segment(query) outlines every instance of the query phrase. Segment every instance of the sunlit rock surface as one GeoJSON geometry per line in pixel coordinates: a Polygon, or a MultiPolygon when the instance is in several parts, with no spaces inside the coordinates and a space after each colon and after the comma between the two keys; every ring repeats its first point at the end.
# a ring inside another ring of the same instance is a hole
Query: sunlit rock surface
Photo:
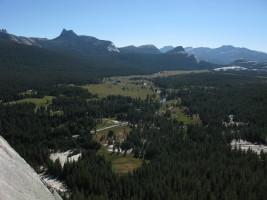
{"type": "Polygon", "coordinates": [[[0,136],[0,199],[3,200],[62,200],[58,194],[53,191],[53,195],[42,182],[36,172],[28,165],[24,159],[20,157],[18,153],[9,145],[5,139],[0,136]]]}

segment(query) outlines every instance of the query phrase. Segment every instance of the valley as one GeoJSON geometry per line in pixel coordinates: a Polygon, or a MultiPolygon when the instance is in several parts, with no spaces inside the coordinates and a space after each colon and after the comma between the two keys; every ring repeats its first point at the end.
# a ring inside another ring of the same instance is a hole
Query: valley
{"type": "MultiPolygon", "coordinates": [[[[261,175],[255,175],[255,166],[263,173],[266,169],[264,163],[266,158],[264,153],[259,155],[252,151],[242,150],[245,146],[230,149],[232,141],[240,139],[265,145],[267,134],[264,127],[265,122],[266,84],[263,78],[248,76],[232,75],[204,70],[179,71],[163,71],[149,75],[140,75],[105,77],[97,84],[63,84],[55,85],[50,89],[45,89],[20,91],[20,100],[0,103],[1,122],[0,126],[2,134],[10,143],[40,175],[45,184],[57,190],[63,199],[74,199],[78,196],[108,199],[114,199],[116,195],[128,199],[133,195],[128,193],[129,185],[136,185],[132,189],[136,198],[145,199],[147,194],[140,192],[150,184],[154,185],[152,195],[166,196],[167,188],[179,189],[179,193],[169,191],[168,198],[179,198],[186,193],[188,199],[196,195],[203,194],[204,200],[210,193],[203,193],[203,188],[216,183],[209,177],[217,177],[226,188],[234,192],[234,188],[227,185],[223,176],[218,176],[218,169],[235,177],[249,169],[249,176],[264,182],[261,175]],[[185,189],[180,186],[184,181],[195,189],[185,189]],[[197,178],[202,181],[203,187],[195,187],[197,178]],[[235,126],[240,122],[247,122],[240,126],[235,126]],[[231,123],[226,120],[232,115],[231,123]]],[[[230,181],[234,185],[247,182],[253,185],[251,177],[245,181],[235,178],[230,181]]],[[[216,192],[212,194],[220,197],[229,193],[225,191],[216,192]]],[[[256,193],[262,195],[264,191],[258,188],[256,193]]]]}
{"type": "MultiPolygon", "coordinates": [[[[158,92],[162,90],[153,83],[153,78],[164,77],[194,73],[204,73],[209,71],[207,70],[195,70],[193,71],[165,71],[149,75],[137,75],[114,77],[105,78],[101,83],[82,86],[80,87],[95,95],[99,99],[105,98],[111,95],[119,95],[148,101],[147,100],[159,103],[161,99],[167,97],[158,92]]],[[[120,148],[119,152],[115,144],[124,142],[125,139],[132,129],[130,123],[126,121],[122,122],[115,119],[117,118],[100,118],[100,122],[95,125],[94,129],[89,132],[93,135],[92,137],[95,141],[101,144],[101,148],[98,150],[97,155],[104,156],[106,160],[111,162],[112,170],[116,173],[127,173],[140,167],[144,159],[135,158],[132,152],[133,149],[128,149],[126,153],[120,148]],[[110,138],[109,139],[108,134],[111,130],[115,135],[110,138]]],[[[157,112],[159,116],[166,115],[170,111],[170,118],[172,118],[182,122],[186,125],[191,124],[201,124],[201,122],[197,116],[190,117],[186,114],[184,112],[187,108],[181,106],[181,99],[177,100],[170,100],[163,102],[157,112]]],[[[5,103],[5,105],[21,104],[26,103],[33,103],[35,106],[35,112],[44,109],[50,112],[50,116],[59,115],[65,116],[63,109],[51,109],[53,104],[53,99],[58,98],[54,96],[45,96],[42,98],[26,98],[15,101],[5,103]]],[[[66,152],[56,152],[50,154],[50,158],[54,163],[58,157],[62,168],[67,161],[77,161],[81,155],[78,150],[78,154],[71,157],[67,156],[73,150],[68,148],[66,152]]],[[[24,92],[25,95],[37,95],[37,91],[31,94],[28,92],[24,92]]],[[[71,136],[77,140],[80,138],[80,134],[71,136]]],[[[42,176],[45,180],[49,183],[48,179],[42,176]]],[[[56,183],[51,183],[53,188],[56,183]]],[[[54,180],[51,176],[50,180],[54,180]]],[[[97,117],[95,120],[99,121],[97,117]]],[[[72,88],[74,85],[70,85],[72,88]]]]}
{"type": "MultiPolygon", "coordinates": [[[[51,39],[17,36],[0,29],[0,134],[39,175],[43,185],[51,191],[57,191],[63,200],[122,199],[156,199],[265,199],[267,188],[267,156],[266,152],[267,136],[266,128],[267,120],[267,90],[265,54],[242,48],[226,46],[216,49],[207,49],[207,54],[215,59],[220,53],[218,65],[187,52],[200,51],[204,49],[185,49],[181,46],[159,49],[153,45],[129,46],[117,48],[113,42],[86,35],[78,35],[74,31],[63,29],[59,36],[51,39]],[[258,61],[235,60],[240,55],[250,59],[259,57],[258,61]]],[[[6,155],[5,146],[0,144],[1,155],[6,155]]],[[[15,173],[21,174],[20,168],[16,168],[15,173]]],[[[2,185],[9,181],[7,177],[1,183],[2,185]]]]}

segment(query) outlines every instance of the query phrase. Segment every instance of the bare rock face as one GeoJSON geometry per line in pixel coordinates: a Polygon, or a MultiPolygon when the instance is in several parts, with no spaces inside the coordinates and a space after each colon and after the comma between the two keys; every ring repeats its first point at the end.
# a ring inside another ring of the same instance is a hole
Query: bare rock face
{"type": "Polygon", "coordinates": [[[10,34],[4,29],[0,29],[0,39],[4,39],[9,40],[22,44],[33,46],[41,47],[40,45],[36,43],[33,39],[25,37],[13,35],[14,34],[10,34]]]}
{"type": "Polygon", "coordinates": [[[0,199],[3,200],[62,200],[58,194],[52,194],[42,182],[36,172],[28,165],[24,159],[20,157],[18,153],[9,145],[5,139],[0,136],[0,199]]]}

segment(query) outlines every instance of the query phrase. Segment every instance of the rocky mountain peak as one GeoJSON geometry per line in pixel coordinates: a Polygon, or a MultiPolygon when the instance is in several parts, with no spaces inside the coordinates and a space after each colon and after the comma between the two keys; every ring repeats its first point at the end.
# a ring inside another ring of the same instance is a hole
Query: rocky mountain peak
{"type": "Polygon", "coordinates": [[[75,38],[79,36],[72,30],[69,30],[63,29],[59,37],[57,38],[75,38]]]}
{"type": "Polygon", "coordinates": [[[0,29],[1,34],[2,33],[6,33],[7,35],[7,31],[4,29],[0,29]]]}

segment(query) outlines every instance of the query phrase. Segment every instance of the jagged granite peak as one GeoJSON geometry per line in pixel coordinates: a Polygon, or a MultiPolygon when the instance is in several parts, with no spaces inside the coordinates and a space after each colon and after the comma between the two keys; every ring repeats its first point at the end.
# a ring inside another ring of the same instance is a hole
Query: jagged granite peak
{"type": "Polygon", "coordinates": [[[159,49],[155,46],[151,44],[146,44],[148,45],[142,45],[137,47],[133,45],[128,46],[119,48],[120,52],[123,53],[131,53],[148,54],[158,54],[160,53],[159,49]]]}
{"type": "Polygon", "coordinates": [[[73,30],[69,30],[63,29],[60,35],[56,38],[51,40],[45,41],[39,41],[39,43],[42,47],[46,48],[51,49],[62,51],[67,53],[84,55],[85,56],[91,54],[104,54],[112,52],[119,52],[119,51],[114,44],[110,41],[100,40],[94,37],[90,36],[81,35],[77,35],[73,30]]]}
{"type": "Polygon", "coordinates": [[[76,35],[77,37],[77,34],[72,30],[66,30],[64,27],[61,33],[61,35],[66,34],[76,35]]]}
{"type": "Polygon", "coordinates": [[[52,194],[40,179],[40,178],[32,168],[28,165],[24,159],[20,157],[18,153],[10,146],[4,138],[0,136],[0,199],[7,200],[63,200],[55,191],[51,191],[55,194],[52,194]]]}
{"type": "Polygon", "coordinates": [[[165,53],[173,49],[174,49],[174,47],[170,45],[169,46],[165,46],[159,49],[160,52],[165,53]]]}
{"type": "Polygon", "coordinates": [[[65,39],[74,38],[78,38],[78,36],[73,30],[69,30],[63,29],[60,35],[55,39],[59,39],[60,37],[60,39],[64,38],[65,39]]]}

